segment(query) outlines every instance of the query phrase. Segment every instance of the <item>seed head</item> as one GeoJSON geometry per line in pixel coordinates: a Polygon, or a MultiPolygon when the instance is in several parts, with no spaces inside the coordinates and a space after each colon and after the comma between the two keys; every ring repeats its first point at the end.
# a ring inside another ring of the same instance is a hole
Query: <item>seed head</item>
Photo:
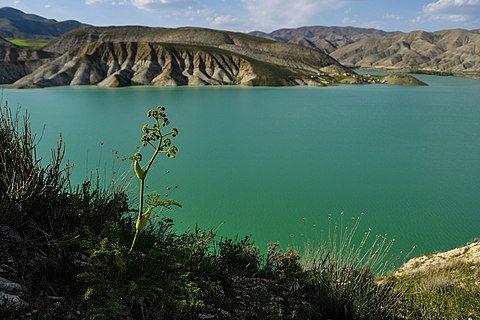
{"type": "Polygon", "coordinates": [[[136,160],[141,161],[142,159],[142,154],[138,152],[134,154],[129,158],[134,161],[136,160]]]}
{"type": "Polygon", "coordinates": [[[170,158],[175,158],[176,153],[178,152],[178,148],[174,146],[170,146],[170,147],[167,152],[167,156],[170,158]]]}
{"type": "Polygon", "coordinates": [[[171,144],[171,140],[169,138],[165,138],[164,142],[164,146],[167,147],[169,147],[171,144]]]}

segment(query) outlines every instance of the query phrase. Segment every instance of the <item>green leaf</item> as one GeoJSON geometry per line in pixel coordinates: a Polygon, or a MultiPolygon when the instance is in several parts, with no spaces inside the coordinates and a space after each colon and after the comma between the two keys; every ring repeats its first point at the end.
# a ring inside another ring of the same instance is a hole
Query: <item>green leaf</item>
{"type": "Polygon", "coordinates": [[[182,207],[180,203],[174,200],[170,199],[161,199],[161,196],[158,194],[149,194],[147,197],[149,198],[144,202],[147,204],[152,207],[163,207],[170,208],[173,206],[182,207]]]}

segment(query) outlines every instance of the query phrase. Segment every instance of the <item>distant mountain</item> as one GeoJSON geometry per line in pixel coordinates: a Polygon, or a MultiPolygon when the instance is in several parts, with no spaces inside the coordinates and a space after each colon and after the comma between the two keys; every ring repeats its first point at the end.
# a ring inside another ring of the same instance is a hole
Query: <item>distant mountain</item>
{"type": "Polygon", "coordinates": [[[251,32],[252,35],[263,37],[278,41],[296,43],[308,47],[325,51],[327,53],[331,53],[344,46],[364,39],[378,36],[382,37],[399,34],[401,32],[387,32],[375,29],[370,29],[350,27],[335,27],[313,26],[308,26],[292,29],[280,29],[269,33],[265,33],[258,31],[251,32]]]}
{"type": "Polygon", "coordinates": [[[239,33],[197,28],[180,28],[176,29],[137,27],[91,27],[75,30],[53,40],[44,50],[59,56],[14,83],[15,87],[37,87],[67,85],[84,85],[95,84],[114,87],[134,85],[217,85],[232,84],[270,86],[299,85],[321,85],[330,84],[333,80],[329,75],[345,74],[344,78],[356,81],[351,71],[323,52],[294,44],[283,43],[239,33]]]}
{"type": "Polygon", "coordinates": [[[435,32],[428,32],[418,31],[386,37],[374,37],[362,40],[342,47],[331,54],[342,63],[351,66],[365,68],[377,68],[411,70],[436,71],[464,74],[480,72],[480,30],[447,30],[435,32]]]}
{"type": "Polygon", "coordinates": [[[52,19],[48,19],[32,14],[28,14],[16,9],[8,7],[0,8],[0,37],[7,38],[45,38],[43,39],[53,38],[75,29],[88,26],[77,21],[71,20],[59,22],[52,19]]]}
{"type": "Polygon", "coordinates": [[[447,30],[435,32],[416,31],[407,33],[397,32],[385,32],[380,30],[345,27],[304,27],[296,29],[280,29],[268,34],[255,31],[253,34],[278,41],[294,43],[326,52],[343,64],[355,68],[391,69],[406,71],[420,71],[445,72],[466,75],[480,73],[480,30],[447,30]]]}

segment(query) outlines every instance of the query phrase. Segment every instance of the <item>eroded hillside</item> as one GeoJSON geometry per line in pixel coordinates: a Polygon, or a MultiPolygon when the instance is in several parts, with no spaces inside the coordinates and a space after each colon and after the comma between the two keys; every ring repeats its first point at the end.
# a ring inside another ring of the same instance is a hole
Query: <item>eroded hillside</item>
{"type": "Polygon", "coordinates": [[[430,33],[421,31],[381,38],[376,37],[363,40],[343,47],[331,54],[346,65],[366,68],[371,67],[392,69],[414,69],[460,73],[469,72],[480,72],[480,31],[454,30],[449,30],[430,33]]]}
{"type": "Polygon", "coordinates": [[[165,86],[188,85],[209,85],[230,84],[272,86],[297,85],[326,85],[324,79],[319,79],[317,75],[344,74],[351,74],[350,70],[339,64],[336,60],[321,52],[293,44],[282,43],[238,33],[195,28],[183,28],[175,29],[136,27],[110,27],[106,28],[87,28],[73,31],[57,39],[43,49],[59,56],[14,83],[14,87],[38,87],[68,85],[85,85],[94,84],[113,87],[135,85],[158,85],[165,86]]]}
{"type": "Polygon", "coordinates": [[[20,48],[1,38],[0,39],[0,84],[9,84],[29,74],[34,70],[47,63],[53,60],[58,54],[50,52],[46,52],[39,50],[31,50],[20,48]]]}

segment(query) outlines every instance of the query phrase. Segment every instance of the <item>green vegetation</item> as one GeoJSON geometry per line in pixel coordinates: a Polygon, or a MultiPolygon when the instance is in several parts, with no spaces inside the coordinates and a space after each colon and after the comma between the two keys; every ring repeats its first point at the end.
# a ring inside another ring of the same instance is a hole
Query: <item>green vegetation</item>
{"type": "Polygon", "coordinates": [[[394,276],[390,275],[390,279],[394,282],[396,287],[404,291],[404,302],[397,312],[404,319],[480,319],[480,263],[457,262],[451,263],[448,261],[441,265],[432,267],[427,270],[394,276]]]}
{"type": "Polygon", "coordinates": [[[27,39],[11,38],[7,38],[8,41],[15,45],[22,47],[34,49],[38,49],[42,48],[46,46],[50,40],[46,39],[27,39]]]}
{"type": "Polygon", "coordinates": [[[416,69],[411,69],[409,72],[409,73],[418,74],[433,75],[438,76],[454,76],[454,73],[450,71],[442,71],[434,70],[416,69]]]}
{"type": "MultiPolygon", "coordinates": [[[[434,272],[422,274],[384,275],[397,260],[390,258],[390,249],[393,243],[383,236],[372,236],[370,230],[362,236],[356,235],[359,220],[355,219],[348,225],[331,222],[329,238],[319,244],[307,244],[304,254],[291,249],[281,250],[278,243],[271,244],[263,255],[249,238],[218,238],[214,232],[195,228],[190,232],[178,234],[173,231],[173,220],[160,214],[154,223],[144,215],[156,207],[169,207],[176,204],[163,205],[165,200],[153,194],[145,202],[150,208],[143,210],[144,191],[141,186],[139,209],[131,209],[125,190],[120,188],[103,189],[88,180],[78,187],[70,186],[69,165],[62,165],[63,147],[61,141],[53,151],[50,163],[45,165],[36,156],[36,144],[28,123],[28,115],[22,120],[5,106],[1,109],[0,133],[0,258],[2,269],[15,271],[4,276],[28,288],[17,295],[30,305],[18,308],[6,301],[0,301],[0,319],[427,319],[478,318],[480,301],[477,266],[472,264],[455,264],[434,272]]],[[[173,157],[176,153],[167,137],[179,133],[176,129],[163,133],[169,123],[162,107],[147,114],[154,120],[153,126],[143,126],[142,146],[153,147],[153,155],[145,167],[140,166],[139,154],[133,155],[135,173],[142,184],[159,153],[163,152],[173,157]]]]}

